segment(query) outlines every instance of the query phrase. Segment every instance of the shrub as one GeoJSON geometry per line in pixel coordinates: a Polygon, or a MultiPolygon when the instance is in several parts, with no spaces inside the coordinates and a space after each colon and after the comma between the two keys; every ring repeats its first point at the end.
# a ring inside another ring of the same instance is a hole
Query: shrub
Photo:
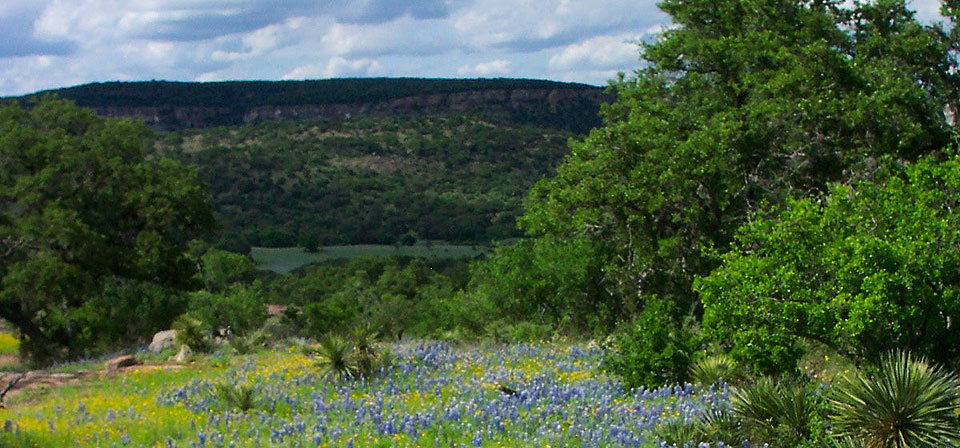
{"type": "Polygon", "coordinates": [[[871,376],[861,373],[842,379],[836,387],[830,398],[832,409],[831,419],[834,429],[833,435],[855,447],[886,448],[910,448],[956,446],[960,441],[960,422],[957,415],[957,408],[960,403],[960,381],[955,375],[930,365],[923,359],[914,359],[904,352],[897,352],[883,357],[875,373],[871,376]]]}
{"type": "Polygon", "coordinates": [[[652,387],[685,381],[694,355],[699,347],[698,337],[689,324],[679,322],[674,318],[668,302],[652,298],[647,301],[646,306],[637,321],[612,336],[612,346],[603,362],[603,369],[621,377],[626,387],[652,387]]]}
{"type": "Polygon", "coordinates": [[[244,335],[239,335],[232,337],[229,341],[229,346],[239,354],[249,354],[254,352],[265,345],[267,338],[266,334],[261,330],[260,330],[244,335]]]}
{"type": "Polygon", "coordinates": [[[865,182],[832,185],[826,197],[791,200],[781,209],[757,216],[739,229],[733,249],[723,257],[723,265],[695,284],[704,305],[703,327],[705,335],[725,345],[736,359],[752,366],[757,373],[773,374],[794,371],[803,353],[803,340],[814,339],[858,363],[873,363],[890,350],[904,348],[946,365],[960,364],[960,326],[951,323],[960,320],[957,297],[960,292],[960,278],[956,268],[960,253],[960,194],[960,157],[955,152],[942,162],[927,157],[898,171],[879,184],[865,182]]]}

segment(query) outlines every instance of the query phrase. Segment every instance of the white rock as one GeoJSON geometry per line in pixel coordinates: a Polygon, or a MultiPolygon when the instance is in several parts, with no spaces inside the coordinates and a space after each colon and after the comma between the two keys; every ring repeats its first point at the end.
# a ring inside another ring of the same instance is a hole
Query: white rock
{"type": "Polygon", "coordinates": [[[153,353],[158,353],[169,347],[175,347],[176,330],[169,330],[161,331],[155,334],[149,348],[153,353]]]}
{"type": "Polygon", "coordinates": [[[179,363],[184,363],[188,362],[192,354],[192,350],[186,345],[181,345],[180,351],[178,353],[173,359],[174,362],[179,363]]]}

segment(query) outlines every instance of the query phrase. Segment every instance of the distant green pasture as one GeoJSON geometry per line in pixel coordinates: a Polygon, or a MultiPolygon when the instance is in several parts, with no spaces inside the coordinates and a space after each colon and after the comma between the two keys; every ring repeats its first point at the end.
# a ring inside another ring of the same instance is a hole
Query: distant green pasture
{"type": "Polygon", "coordinates": [[[395,256],[420,257],[430,260],[440,260],[470,258],[483,254],[488,248],[481,246],[438,244],[427,245],[420,244],[412,246],[370,245],[325,246],[315,253],[307,253],[300,247],[282,248],[273,248],[255,247],[251,248],[251,254],[260,269],[268,270],[280,273],[286,273],[306,264],[339,259],[349,259],[359,257],[391,257],[395,256]]]}

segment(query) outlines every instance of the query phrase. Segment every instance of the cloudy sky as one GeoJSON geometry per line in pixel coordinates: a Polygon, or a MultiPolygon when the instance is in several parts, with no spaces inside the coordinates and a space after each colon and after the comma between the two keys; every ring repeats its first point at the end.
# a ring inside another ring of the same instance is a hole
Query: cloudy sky
{"type": "MultiPolygon", "coordinates": [[[[380,76],[447,77],[519,77],[575,81],[601,85],[621,71],[628,72],[638,66],[635,42],[655,33],[670,22],[655,6],[656,0],[0,0],[0,95],[14,95],[96,81],[125,80],[160,80],[205,81],[248,79],[301,79],[380,76]]],[[[937,0],[915,0],[912,4],[922,17],[934,17],[937,0]]]]}

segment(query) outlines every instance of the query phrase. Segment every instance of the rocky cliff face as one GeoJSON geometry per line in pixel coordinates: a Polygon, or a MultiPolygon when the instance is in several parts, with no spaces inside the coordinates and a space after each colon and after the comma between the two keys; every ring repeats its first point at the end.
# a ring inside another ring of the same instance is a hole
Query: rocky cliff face
{"type": "Polygon", "coordinates": [[[612,96],[600,89],[581,89],[557,88],[553,89],[510,89],[486,90],[416,96],[366,103],[314,104],[271,106],[259,106],[246,108],[187,106],[92,107],[98,114],[109,117],[126,117],[143,120],[155,130],[170,130],[235,125],[266,120],[375,117],[398,115],[411,115],[482,114],[491,118],[508,120],[524,124],[533,124],[565,129],[575,132],[585,132],[600,123],[598,112],[601,104],[612,100],[612,96]]]}

